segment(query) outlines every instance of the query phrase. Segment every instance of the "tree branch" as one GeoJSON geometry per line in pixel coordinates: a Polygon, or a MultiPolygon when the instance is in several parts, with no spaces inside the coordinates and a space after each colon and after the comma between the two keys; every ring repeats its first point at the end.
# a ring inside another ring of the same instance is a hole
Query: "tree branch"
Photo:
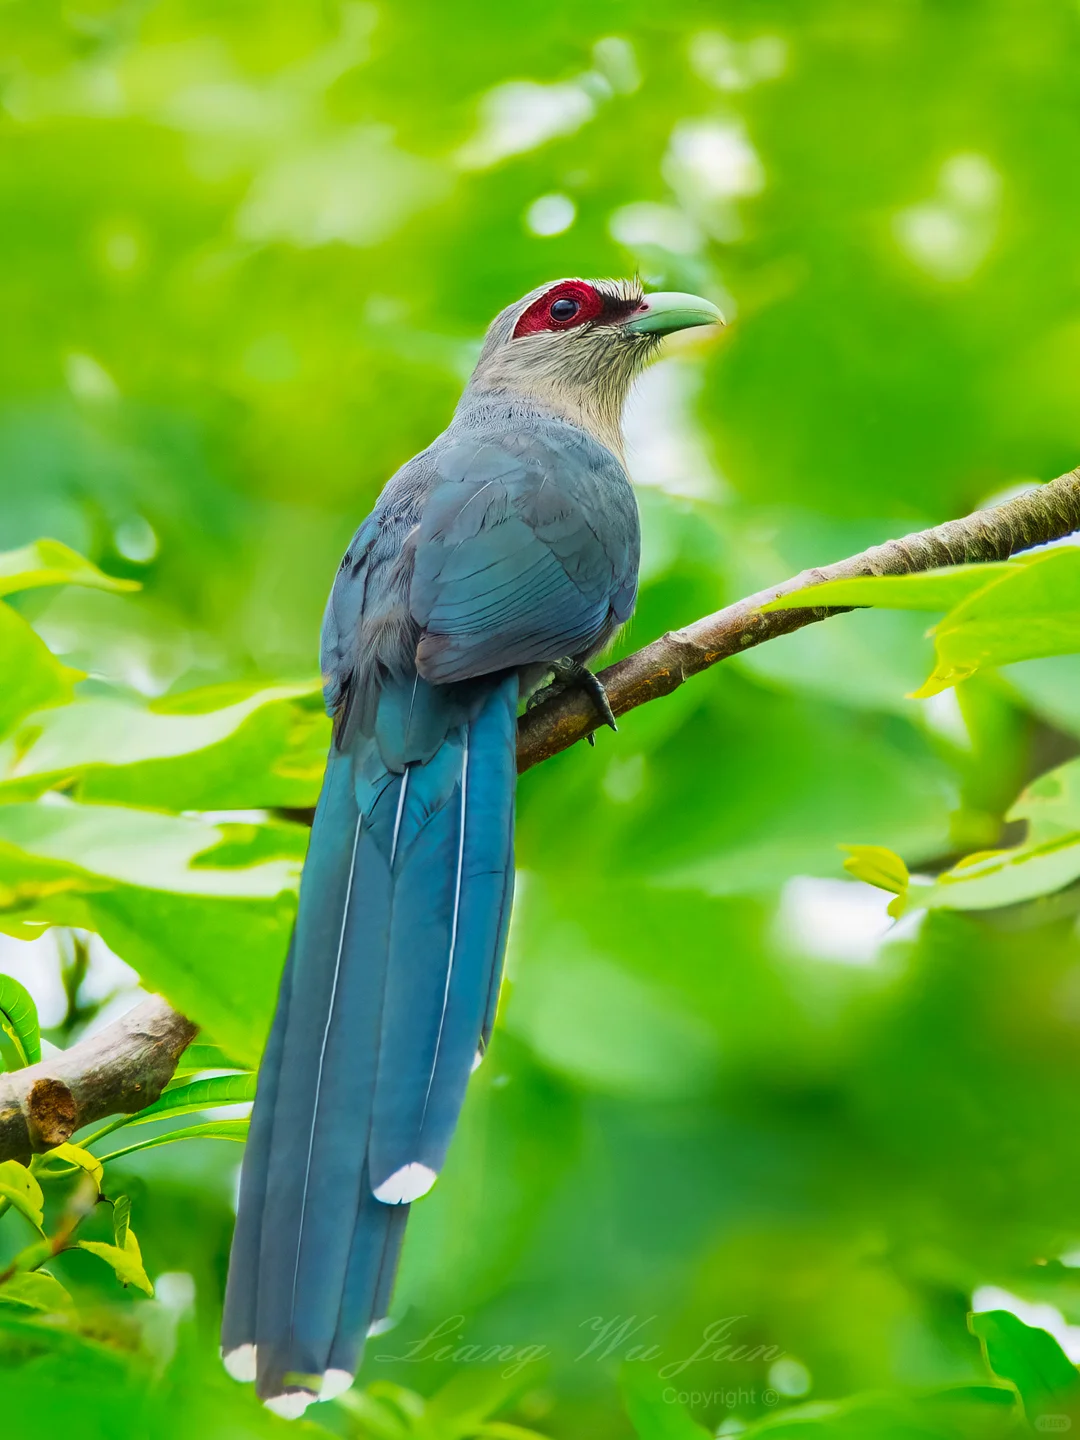
{"type": "MultiPolygon", "coordinates": [[[[735,654],[844,611],[829,607],[760,613],[760,607],[774,598],[833,579],[908,573],[964,563],[1000,561],[1018,551],[1068,535],[1080,527],[1080,467],[1005,504],[876,547],[824,568],[812,569],[666,635],[600,673],[616,716],[673,692],[690,677],[735,654]]],[[[154,1101],[173,1074],[180,1055],[197,1028],[158,998],[151,998],[99,1034],[35,1066],[0,1077],[0,1159],[21,1158],[64,1142],[81,1126],[111,1114],[135,1112],[154,1101]]],[[[523,772],[577,742],[598,727],[598,717],[586,696],[570,689],[528,711],[518,725],[518,770],[523,772]]]]}
{"type": "MultiPolygon", "coordinates": [[[[843,561],[805,572],[664,636],[599,673],[615,716],[673,692],[688,679],[722,660],[845,610],[825,607],[760,613],[760,607],[772,599],[831,580],[910,573],[958,564],[1004,560],[1017,551],[1063,537],[1080,528],[1080,467],[1007,503],[873,548],[843,561]]],[[[528,711],[520,720],[518,735],[518,771],[522,772],[576,743],[601,724],[589,699],[579,691],[570,689],[528,711]]]]}
{"type": "Polygon", "coordinates": [[[137,1112],[155,1101],[174,1073],[179,1057],[196,1033],[196,1027],[159,997],[151,997],[99,1033],[30,1067],[0,1075],[0,1161],[12,1158],[26,1161],[32,1152],[46,1150],[66,1142],[80,1127],[112,1114],[137,1112]]]}

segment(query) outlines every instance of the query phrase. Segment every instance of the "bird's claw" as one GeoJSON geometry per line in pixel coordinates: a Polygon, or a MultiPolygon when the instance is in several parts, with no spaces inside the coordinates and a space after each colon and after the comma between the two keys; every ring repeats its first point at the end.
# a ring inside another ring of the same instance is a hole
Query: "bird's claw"
{"type": "MultiPolygon", "coordinates": [[[[551,668],[554,679],[551,684],[534,693],[527,704],[527,709],[554,697],[571,687],[579,688],[587,694],[601,722],[617,733],[618,728],[604,685],[585,665],[578,661],[567,659],[553,664],[551,668]]],[[[592,732],[586,738],[591,746],[596,743],[592,732]]]]}
{"type": "MultiPolygon", "coordinates": [[[[617,733],[618,727],[604,686],[597,676],[581,664],[579,674],[575,676],[575,681],[588,695],[602,723],[617,733]]],[[[590,740],[594,739],[590,733],[590,740]]]]}

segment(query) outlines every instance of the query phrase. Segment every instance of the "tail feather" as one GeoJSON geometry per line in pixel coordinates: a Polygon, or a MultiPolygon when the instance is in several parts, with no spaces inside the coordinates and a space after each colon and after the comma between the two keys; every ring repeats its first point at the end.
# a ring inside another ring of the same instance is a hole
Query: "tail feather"
{"type": "MultiPolygon", "coordinates": [[[[231,1255],[222,1329],[222,1348],[227,1364],[230,1356],[254,1344],[257,1327],[260,1261],[272,1147],[295,973],[299,964],[297,952],[301,929],[299,925],[291,943],[279,992],[275,1015],[260,1069],[258,1093],[250,1125],[241,1180],[238,1214],[231,1255]]],[[[316,811],[312,834],[324,834],[353,823],[357,811],[344,757],[331,757],[316,811]]],[[[332,909],[334,892],[344,895],[345,874],[335,855],[311,846],[306,871],[309,878],[303,899],[304,931],[316,944],[320,938],[320,910],[311,915],[306,892],[320,892],[332,909]]],[[[250,1354],[243,1354],[230,1368],[250,1369],[255,1362],[250,1354]]]]}
{"type": "Polygon", "coordinates": [[[424,744],[419,751],[396,741],[402,768],[378,770],[371,737],[355,736],[347,752],[333,751],[312,833],[289,969],[260,1077],[228,1288],[223,1347],[242,1356],[234,1371],[245,1369],[253,1345],[258,1393],[282,1413],[295,1414],[322,1389],[339,1391],[356,1369],[368,1327],[386,1314],[410,1200],[427,1189],[442,1165],[478,1044],[493,1019],[512,883],[513,759],[517,680],[509,677],[475,692],[473,702],[447,698],[443,740],[432,745],[439,696],[422,682],[408,684],[413,695],[394,694],[393,707],[413,713],[418,685],[424,744]]]}
{"type": "Polygon", "coordinates": [[[441,1036],[422,1115],[419,1159],[437,1172],[444,1162],[492,1001],[492,991],[497,992],[505,940],[504,909],[508,910],[513,881],[513,802],[516,778],[515,747],[503,743],[506,716],[490,706],[478,715],[471,729],[473,763],[469,768],[468,801],[461,835],[462,877],[456,921],[456,959],[469,972],[453,978],[448,969],[441,1036]]]}
{"type": "Polygon", "coordinates": [[[260,1270],[258,1380],[260,1393],[274,1395],[324,1371],[338,1315],[364,1168],[364,1141],[368,1128],[375,1074],[391,895],[389,871],[359,816],[343,848],[351,857],[351,878],[334,951],[319,958],[330,976],[310,976],[307,988],[298,987],[292,1005],[283,1066],[297,1088],[286,1101],[278,1099],[269,1170],[269,1189],[273,1199],[264,1228],[260,1270]],[[290,1055],[289,1040],[296,1039],[295,1053],[290,1055]],[[353,963],[362,946],[363,963],[353,963]]]}
{"type": "Polygon", "coordinates": [[[494,1029],[499,999],[502,974],[502,961],[507,941],[514,889],[514,870],[511,864],[506,874],[501,905],[498,940],[496,949],[497,963],[493,966],[484,1018],[474,1066],[485,1056],[494,1029]]]}
{"type": "Polygon", "coordinates": [[[376,1201],[366,1176],[354,1230],[337,1327],[330,1351],[327,1369],[343,1374],[355,1375],[364,1343],[374,1324],[386,1318],[409,1210],[409,1205],[388,1206],[376,1201]]]}
{"type": "Polygon", "coordinates": [[[221,1337],[223,1358],[231,1371],[244,1370],[244,1378],[254,1378],[253,1355],[239,1353],[254,1342],[257,1311],[259,1261],[267,1177],[275,1107],[291,991],[294,949],[291,944],[283,973],[274,1020],[264,1053],[259,1085],[260,1102],[254,1109],[248,1134],[241,1183],[237,1222],[233,1239],[221,1337]]]}
{"type": "MultiPolygon", "coordinates": [[[[395,904],[390,936],[390,950],[369,1151],[372,1186],[376,1197],[396,1204],[425,1192],[436,1177],[433,1167],[423,1165],[419,1136],[431,1079],[440,1047],[447,993],[453,983],[466,984],[456,944],[463,874],[461,836],[467,799],[468,739],[453,747],[457,752],[451,793],[434,806],[417,832],[399,840],[401,859],[395,878],[395,904]]],[[[412,767],[412,788],[415,795],[428,778],[424,768],[412,767]]]]}

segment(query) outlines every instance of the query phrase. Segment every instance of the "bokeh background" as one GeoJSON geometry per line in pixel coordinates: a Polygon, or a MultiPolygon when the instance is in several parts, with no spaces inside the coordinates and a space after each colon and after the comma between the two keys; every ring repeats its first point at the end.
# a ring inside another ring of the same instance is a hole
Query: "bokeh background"
{"type": "MultiPolygon", "coordinates": [[[[733,322],[719,338],[677,341],[640,384],[627,421],[646,544],[631,648],[773,581],[1048,479],[1080,461],[1080,11],[1075,0],[576,1],[4,0],[0,19],[0,549],[53,536],[140,591],[42,587],[13,601],[58,658],[87,673],[57,745],[109,750],[113,779],[85,780],[79,799],[141,812],[65,855],[114,884],[41,940],[4,939],[0,967],[30,988],[48,1039],[62,1045],[124,1011],[140,983],[167,994],[242,1063],[256,1060],[292,911],[280,884],[205,895],[175,882],[177,827],[213,826],[265,864],[299,855],[326,734],[312,695],[320,612],[340,554],[389,474],[445,425],[493,313],[548,277],[641,274],[648,284],[709,294],[733,322]],[[285,685],[201,770],[124,766],[146,716],[208,710],[285,685]]],[[[908,698],[933,663],[925,615],[861,611],[760,648],[525,776],[520,787],[519,886],[499,1028],[438,1189],[413,1213],[393,1332],[372,1343],[361,1379],[375,1399],[314,1408],[300,1428],[352,1436],[538,1434],[598,1440],[731,1434],[806,1403],[843,1401],[797,1433],[900,1437],[1006,1433],[1015,1416],[908,1413],[919,1396],[992,1382],[965,1317],[976,1297],[1047,1324],[1080,1356],[1080,951],[1070,897],[983,913],[886,916],[887,895],[843,877],[841,844],[887,845],[923,873],[1016,837],[1003,819],[1024,783],[1080,751],[1080,660],[1035,660],[921,701],[908,698]]],[[[117,1161],[156,1298],[126,1294],[83,1254],[56,1262],[85,1319],[55,1326],[0,1304],[0,1418],[10,1435],[262,1437],[285,1427],[219,1373],[215,1346],[240,1148],[205,1139],[117,1161]]],[[[22,807],[0,839],[29,846],[22,807]]]]}

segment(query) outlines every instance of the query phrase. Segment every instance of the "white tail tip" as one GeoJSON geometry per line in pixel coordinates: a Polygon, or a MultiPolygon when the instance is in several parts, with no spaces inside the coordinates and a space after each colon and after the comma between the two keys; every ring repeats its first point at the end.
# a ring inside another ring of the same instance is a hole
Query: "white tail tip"
{"type": "Polygon", "coordinates": [[[256,1346],[248,1342],[222,1355],[223,1363],[228,1374],[234,1379],[240,1382],[253,1382],[256,1377],[256,1346]]]}
{"type": "Polygon", "coordinates": [[[330,1369],[325,1372],[318,1397],[318,1401],[331,1401],[348,1391],[351,1387],[355,1378],[352,1373],[338,1369],[330,1369]]]}
{"type": "Polygon", "coordinates": [[[471,1068],[471,1073],[475,1073],[483,1061],[485,1053],[478,1049],[475,1053],[471,1068]]]}
{"type": "Polygon", "coordinates": [[[309,1405],[313,1403],[317,1398],[312,1392],[305,1390],[297,1390],[272,1397],[264,1401],[265,1407],[283,1418],[290,1419],[297,1419],[302,1417],[309,1405]]]}
{"type": "Polygon", "coordinates": [[[412,1162],[398,1169],[373,1192],[375,1198],[383,1204],[392,1205],[410,1203],[429,1192],[438,1177],[436,1172],[429,1167],[418,1162],[412,1162]]]}
{"type": "Polygon", "coordinates": [[[368,1338],[376,1337],[393,1329],[397,1322],[389,1316],[371,1322],[366,1333],[368,1338]]]}

